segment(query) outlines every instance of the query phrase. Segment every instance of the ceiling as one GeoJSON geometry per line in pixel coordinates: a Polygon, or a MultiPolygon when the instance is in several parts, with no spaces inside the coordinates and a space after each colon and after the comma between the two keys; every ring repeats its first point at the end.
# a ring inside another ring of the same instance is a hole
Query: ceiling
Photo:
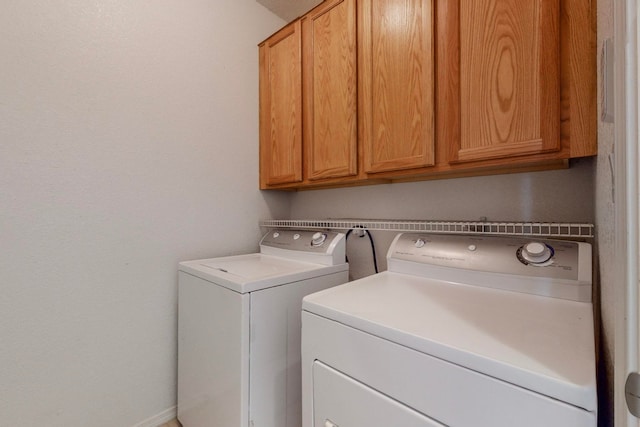
{"type": "Polygon", "coordinates": [[[321,0],[255,0],[286,21],[289,22],[302,15],[323,1],[321,0]]]}

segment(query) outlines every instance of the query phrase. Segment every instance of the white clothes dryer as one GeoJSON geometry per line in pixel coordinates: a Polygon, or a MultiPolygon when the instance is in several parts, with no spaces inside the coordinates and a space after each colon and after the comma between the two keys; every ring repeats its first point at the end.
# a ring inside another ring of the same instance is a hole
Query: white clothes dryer
{"type": "Polygon", "coordinates": [[[587,243],[552,240],[529,241],[519,238],[404,233],[397,235],[388,252],[388,271],[304,297],[302,319],[303,427],[440,426],[469,427],[596,427],[597,413],[593,311],[591,300],[591,247],[587,243]]]}
{"type": "Polygon", "coordinates": [[[178,418],[184,427],[301,427],[300,323],[302,296],[348,281],[348,266],[345,262],[345,235],[333,232],[289,231],[275,230],[266,234],[260,242],[260,253],[181,262],[179,266],[178,363],[178,418]]]}

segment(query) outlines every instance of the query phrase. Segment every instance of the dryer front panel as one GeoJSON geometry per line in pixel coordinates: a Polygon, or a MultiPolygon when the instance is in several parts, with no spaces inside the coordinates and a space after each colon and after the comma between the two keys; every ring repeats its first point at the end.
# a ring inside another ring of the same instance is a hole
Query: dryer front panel
{"type": "MultiPolygon", "coordinates": [[[[303,427],[326,427],[321,424],[313,424],[317,413],[315,365],[320,362],[412,409],[445,425],[459,427],[596,427],[596,414],[514,385],[356,329],[336,321],[303,311],[302,322],[303,427]]],[[[337,405],[348,405],[348,410],[354,410],[355,405],[349,394],[342,396],[336,392],[333,401],[337,405]]],[[[368,405],[364,410],[371,410],[368,405]]]]}
{"type": "Polygon", "coordinates": [[[421,427],[444,427],[443,425],[388,397],[343,374],[320,362],[315,362],[313,368],[314,427],[360,427],[383,426],[421,427]]]}

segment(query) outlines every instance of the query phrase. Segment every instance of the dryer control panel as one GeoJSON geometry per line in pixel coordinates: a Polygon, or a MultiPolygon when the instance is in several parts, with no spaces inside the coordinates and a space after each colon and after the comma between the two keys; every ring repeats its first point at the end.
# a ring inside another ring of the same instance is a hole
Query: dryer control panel
{"type": "Polygon", "coordinates": [[[477,282],[483,286],[511,289],[519,287],[518,282],[527,282],[527,293],[541,293],[548,296],[555,296],[553,289],[558,282],[568,285],[560,288],[565,292],[572,285],[582,289],[578,300],[585,300],[587,293],[591,299],[591,245],[583,242],[533,238],[527,237],[510,237],[416,233],[401,233],[394,239],[387,256],[390,271],[437,275],[446,269],[448,277],[464,276],[466,282],[468,276],[473,276],[471,282],[477,282]]]}

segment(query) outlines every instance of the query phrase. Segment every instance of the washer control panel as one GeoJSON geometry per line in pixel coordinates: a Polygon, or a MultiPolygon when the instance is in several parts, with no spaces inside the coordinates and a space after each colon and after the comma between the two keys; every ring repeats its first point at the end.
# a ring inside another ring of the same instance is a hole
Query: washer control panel
{"type": "Polygon", "coordinates": [[[288,230],[270,230],[263,238],[259,245],[277,248],[291,250],[318,253],[325,253],[329,251],[332,241],[343,234],[340,233],[328,231],[288,230]]]}
{"type": "Polygon", "coordinates": [[[396,238],[389,251],[388,257],[391,258],[438,266],[505,274],[573,280],[578,279],[579,251],[579,243],[570,241],[531,238],[484,236],[448,235],[413,233],[403,233],[396,238]]]}

